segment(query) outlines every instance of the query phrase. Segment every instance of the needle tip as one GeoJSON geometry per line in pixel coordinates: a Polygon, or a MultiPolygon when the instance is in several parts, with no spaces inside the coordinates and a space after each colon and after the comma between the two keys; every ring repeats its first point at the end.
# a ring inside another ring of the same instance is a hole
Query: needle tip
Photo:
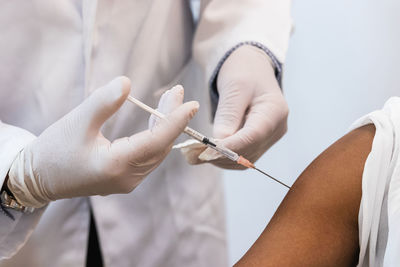
{"type": "Polygon", "coordinates": [[[254,169],[258,171],[271,179],[290,189],[291,187],[287,185],[279,180],[275,178],[270,175],[259,169],[254,166],[254,169]]]}

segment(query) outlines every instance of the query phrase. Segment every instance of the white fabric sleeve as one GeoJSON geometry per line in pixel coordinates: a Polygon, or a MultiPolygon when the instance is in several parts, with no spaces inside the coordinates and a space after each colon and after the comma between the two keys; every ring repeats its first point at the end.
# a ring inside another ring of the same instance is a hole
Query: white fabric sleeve
{"type": "Polygon", "coordinates": [[[284,62],[292,26],[292,22],[290,14],[290,0],[203,0],[201,3],[201,11],[197,29],[194,40],[193,47],[193,55],[196,60],[203,67],[206,81],[209,81],[218,63],[223,57],[225,53],[240,43],[252,42],[264,45],[282,63],[284,62]]]}
{"type": "MultiPolygon", "coordinates": [[[[15,254],[24,244],[32,232],[45,208],[37,209],[32,213],[24,213],[8,209],[14,218],[14,220],[9,217],[3,212],[0,213],[0,259],[8,258],[15,254]]],[[[2,185],[10,167],[13,161],[20,151],[31,141],[36,138],[34,135],[23,129],[0,122],[0,184],[2,185]]]]}
{"type": "Polygon", "coordinates": [[[362,195],[359,213],[359,242],[360,250],[358,266],[398,266],[400,262],[400,166],[399,158],[400,140],[400,97],[393,97],[386,102],[383,109],[378,111],[373,112],[361,118],[354,123],[351,128],[352,129],[371,123],[375,125],[376,131],[371,151],[365,163],[362,179],[362,195]]]}

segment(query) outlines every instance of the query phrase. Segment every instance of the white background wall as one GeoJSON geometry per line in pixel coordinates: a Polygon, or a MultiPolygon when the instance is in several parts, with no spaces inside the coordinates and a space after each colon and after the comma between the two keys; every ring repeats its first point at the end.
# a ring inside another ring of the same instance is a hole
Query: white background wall
{"type": "MultiPolygon", "coordinates": [[[[257,165],[291,185],[304,168],[321,152],[333,142],[344,134],[352,122],[362,115],[381,107],[390,96],[399,95],[400,89],[400,0],[302,0],[293,2],[292,14],[295,22],[295,30],[291,40],[284,77],[284,90],[291,112],[289,118],[289,130],[285,137],[257,162],[257,165]]],[[[244,171],[240,172],[226,171],[224,179],[226,192],[227,220],[230,260],[231,264],[235,263],[248,249],[263,230],[286,193],[285,188],[253,171],[244,171]]]]}

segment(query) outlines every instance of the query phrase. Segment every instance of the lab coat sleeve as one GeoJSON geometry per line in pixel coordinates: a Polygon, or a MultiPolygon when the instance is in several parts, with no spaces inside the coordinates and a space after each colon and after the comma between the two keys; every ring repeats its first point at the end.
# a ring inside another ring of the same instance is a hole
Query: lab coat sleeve
{"type": "MultiPolygon", "coordinates": [[[[37,209],[32,213],[23,213],[8,209],[8,210],[15,219],[11,219],[4,212],[0,212],[0,259],[8,258],[15,254],[24,244],[32,232],[45,208],[37,209]]],[[[34,135],[23,129],[6,124],[0,121],[0,181],[2,185],[10,167],[14,159],[23,148],[36,137],[34,135]]]]}
{"type": "MultiPolygon", "coordinates": [[[[195,59],[203,68],[206,80],[212,88],[219,69],[227,57],[237,48],[244,44],[249,44],[257,47],[263,50],[269,55],[274,66],[277,72],[277,77],[280,81],[281,68],[281,64],[284,63],[290,35],[292,27],[292,22],[290,14],[291,0],[202,0],[200,10],[200,17],[193,45],[193,55],[195,59]]],[[[211,99],[216,99],[215,91],[211,90],[211,99]]]]}

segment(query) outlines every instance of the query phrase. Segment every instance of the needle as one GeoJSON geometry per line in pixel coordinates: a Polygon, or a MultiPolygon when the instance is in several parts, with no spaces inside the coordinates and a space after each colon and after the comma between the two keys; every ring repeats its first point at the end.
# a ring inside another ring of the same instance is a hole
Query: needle
{"type": "Polygon", "coordinates": [[[271,179],[272,179],[277,182],[286,187],[289,189],[292,188],[279,180],[275,178],[261,170],[255,167],[252,169],[254,169],[265,175],[271,179]]]}

